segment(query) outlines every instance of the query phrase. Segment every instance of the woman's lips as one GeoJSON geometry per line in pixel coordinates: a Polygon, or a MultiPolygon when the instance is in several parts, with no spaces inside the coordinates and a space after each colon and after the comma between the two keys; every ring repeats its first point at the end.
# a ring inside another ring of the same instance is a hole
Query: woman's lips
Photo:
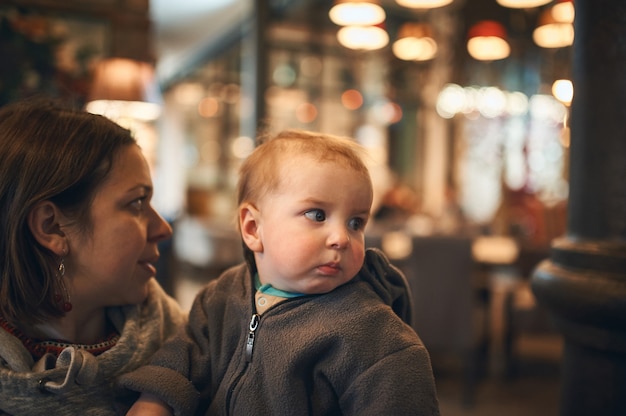
{"type": "Polygon", "coordinates": [[[150,272],[151,276],[155,276],[157,271],[155,266],[151,263],[153,262],[145,261],[140,261],[139,264],[145,269],[150,272]]]}

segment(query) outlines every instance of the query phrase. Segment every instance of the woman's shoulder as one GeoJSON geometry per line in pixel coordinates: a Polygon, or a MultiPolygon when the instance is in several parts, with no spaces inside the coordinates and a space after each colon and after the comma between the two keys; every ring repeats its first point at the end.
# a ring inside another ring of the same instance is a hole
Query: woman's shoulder
{"type": "Polygon", "coordinates": [[[222,296],[226,293],[233,294],[243,294],[248,293],[251,283],[249,269],[245,263],[241,263],[225,269],[218,277],[207,276],[208,282],[200,291],[204,296],[222,296]]]}
{"type": "Polygon", "coordinates": [[[166,293],[159,283],[154,278],[149,283],[149,294],[146,302],[146,306],[154,311],[154,313],[163,317],[161,318],[175,326],[183,325],[186,321],[186,314],[182,309],[177,300],[173,298],[170,294],[166,293]]]}

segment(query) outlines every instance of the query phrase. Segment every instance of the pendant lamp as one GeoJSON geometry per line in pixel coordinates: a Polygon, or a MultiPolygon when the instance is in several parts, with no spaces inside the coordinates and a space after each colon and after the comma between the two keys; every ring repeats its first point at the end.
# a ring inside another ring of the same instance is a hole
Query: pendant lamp
{"type": "Polygon", "coordinates": [[[154,75],[153,66],[149,63],[123,58],[108,58],[99,62],[96,67],[86,107],[87,111],[98,114],[102,114],[113,119],[128,117],[139,120],[148,121],[155,120],[161,113],[161,96],[154,75]]]}
{"type": "Polygon", "coordinates": [[[425,9],[429,9],[441,7],[445,6],[453,2],[453,0],[396,0],[396,3],[400,5],[408,8],[425,9]]]}
{"type": "Polygon", "coordinates": [[[377,25],[371,26],[344,26],[338,30],[337,37],[340,44],[347,48],[357,50],[368,51],[380,49],[386,46],[389,41],[389,37],[385,29],[377,25]]]}
{"type": "Polygon", "coordinates": [[[336,0],[333,7],[329,10],[329,16],[332,22],[341,26],[356,25],[360,25],[364,26],[380,24],[385,20],[386,16],[384,9],[380,6],[378,1],[370,0],[358,0],[354,1],[348,0],[336,0]]]}
{"type": "Polygon", "coordinates": [[[504,7],[513,8],[532,8],[542,6],[551,2],[553,0],[497,0],[497,3],[504,7]]]}
{"type": "Polygon", "coordinates": [[[552,93],[555,98],[567,106],[570,106],[572,101],[574,92],[573,85],[571,81],[567,79],[559,79],[554,82],[552,86],[552,93]]]}
{"type": "Polygon", "coordinates": [[[549,9],[543,11],[539,18],[538,24],[533,33],[533,39],[538,46],[545,48],[557,48],[569,46],[573,44],[574,36],[574,28],[573,24],[575,12],[572,0],[562,0],[549,9]]]}
{"type": "Polygon", "coordinates": [[[433,38],[431,29],[429,25],[421,23],[405,23],[400,28],[398,35],[398,39],[392,44],[392,51],[397,58],[408,61],[424,61],[432,59],[436,55],[437,49],[437,44],[433,38]]]}
{"type": "Polygon", "coordinates": [[[483,20],[471,27],[468,33],[468,37],[467,48],[468,52],[474,59],[484,61],[490,61],[503,59],[509,56],[510,52],[510,47],[507,40],[506,30],[503,25],[496,21],[490,20],[483,20]]]}

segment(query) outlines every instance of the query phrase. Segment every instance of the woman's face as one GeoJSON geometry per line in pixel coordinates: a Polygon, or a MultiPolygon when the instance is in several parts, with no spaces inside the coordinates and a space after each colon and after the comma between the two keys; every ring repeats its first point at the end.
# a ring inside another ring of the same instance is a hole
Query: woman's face
{"type": "Polygon", "coordinates": [[[147,296],[148,281],[156,274],[155,264],[160,254],[156,243],[171,236],[171,228],[150,205],[153,190],[149,167],[139,147],[133,145],[122,148],[114,161],[111,171],[96,193],[90,209],[91,231],[80,231],[78,226],[62,227],[69,241],[69,254],[65,259],[67,284],[75,310],[97,309],[101,307],[141,303],[147,296]]]}

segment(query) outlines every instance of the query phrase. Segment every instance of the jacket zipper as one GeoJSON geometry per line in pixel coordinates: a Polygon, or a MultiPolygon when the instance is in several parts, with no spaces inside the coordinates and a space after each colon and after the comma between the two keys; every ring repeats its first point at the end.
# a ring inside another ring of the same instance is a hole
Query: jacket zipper
{"type": "Polygon", "coordinates": [[[249,325],[249,331],[247,339],[246,348],[246,359],[248,363],[251,362],[255,339],[256,331],[258,327],[260,319],[260,314],[254,313],[251,318],[249,325]]]}
{"type": "MultiPolygon", "coordinates": [[[[251,317],[248,330],[248,334],[246,342],[246,364],[244,368],[241,372],[231,384],[226,399],[225,411],[227,415],[230,414],[230,405],[233,393],[247,369],[248,366],[252,359],[253,352],[256,333],[261,318],[260,314],[256,313],[256,308],[253,299],[253,313],[251,317]]],[[[272,310],[283,304],[283,303],[273,306],[265,312],[265,316],[272,310]]]]}
{"type": "Polygon", "coordinates": [[[233,382],[230,387],[226,399],[225,411],[228,416],[230,413],[230,409],[232,396],[236,387],[239,383],[245,372],[252,358],[252,354],[254,346],[256,331],[258,327],[260,319],[260,315],[255,312],[252,315],[249,325],[248,334],[246,344],[246,364],[244,368],[233,382]]]}

